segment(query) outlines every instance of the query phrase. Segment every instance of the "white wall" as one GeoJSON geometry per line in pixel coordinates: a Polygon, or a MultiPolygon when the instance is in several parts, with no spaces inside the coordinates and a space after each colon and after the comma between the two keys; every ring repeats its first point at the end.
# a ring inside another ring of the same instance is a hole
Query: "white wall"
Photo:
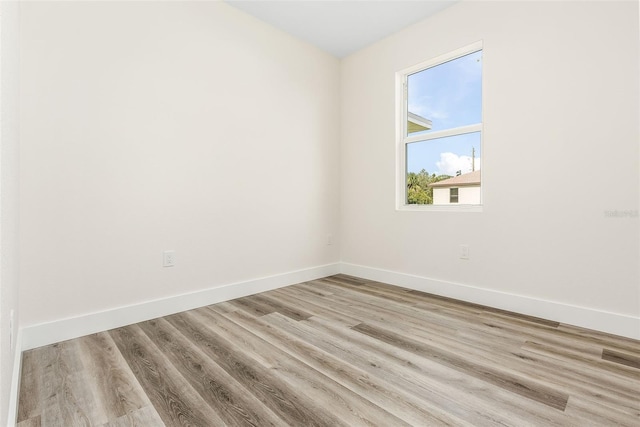
{"type": "Polygon", "coordinates": [[[639,39],[637,2],[461,2],[342,61],[342,262],[574,306],[636,317],[640,315],[639,258],[639,155],[639,39]],[[394,72],[480,40],[484,42],[483,212],[411,212],[394,210],[395,152],[394,72]],[[460,244],[470,244],[470,261],[458,258],[460,244]],[[609,217],[607,211],[636,211],[636,217],[609,217]]]}
{"type": "Polygon", "coordinates": [[[338,262],[338,245],[327,246],[327,234],[337,239],[339,207],[339,61],[221,2],[24,2],[21,15],[22,90],[21,99],[21,312],[23,327],[215,287],[231,283],[338,262]],[[176,250],[177,266],[162,269],[162,250],[176,250]]]}
{"type": "Polygon", "coordinates": [[[439,187],[441,188],[434,188],[433,191],[433,201],[435,205],[436,205],[450,204],[450,188],[445,188],[439,187]]]}
{"type": "Polygon", "coordinates": [[[582,307],[637,317],[640,310],[638,217],[613,217],[606,212],[638,210],[638,11],[635,3],[463,2],[345,59],[342,63],[222,3],[138,2],[24,2],[21,24],[22,81],[21,86],[21,315],[24,327],[339,261],[582,307]],[[394,72],[480,39],[484,40],[485,93],[483,165],[484,207],[483,213],[399,212],[394,209],[395,149],[394,72]],[[160,266],[162,249],[176,249],[178,266],[166,270],[160,266]],[[470,244],[471,260],[458,259],[459,244],[470,244]],[[326,246],[328,233],[333,235],[334,246],[326,246]]]}
{"type": "Polygon", "coordinates": [[[19,246],[18,230],[19,216],[18,206],[19,194],[18,94],[19,68],[18,33],[19,8],[17,2],[1,1],[0,6],[0,214],[0,391],[0,423],[4,423],[8,415],[12,378],[17,347],[15,343],[18,327],[17,316],[18,312],[19,246]],[[10,346],[10,311],[14,309],[16,318],[13,326],[14,348],[10,346]]]}

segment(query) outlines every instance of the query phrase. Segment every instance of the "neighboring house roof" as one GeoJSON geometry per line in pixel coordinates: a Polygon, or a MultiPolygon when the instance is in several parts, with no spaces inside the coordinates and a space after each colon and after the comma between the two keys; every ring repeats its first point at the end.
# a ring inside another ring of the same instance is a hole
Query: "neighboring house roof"
{"type": "Polygon", "coordinates": [[[418,115],[414,113],[408,112],[408,117],[407,130],[409,134],[416,132],[428,130],[432,129],[432,122],[431,120],[418,115]]]}
{"type": "Polygon", "coordinates": [[[449,187],[472,186],[476,186],[481,184],[481,170],[476,171],[460,175],[455,177],[440,181],[435,183],[429,184],[429,187],[449,187]]]}

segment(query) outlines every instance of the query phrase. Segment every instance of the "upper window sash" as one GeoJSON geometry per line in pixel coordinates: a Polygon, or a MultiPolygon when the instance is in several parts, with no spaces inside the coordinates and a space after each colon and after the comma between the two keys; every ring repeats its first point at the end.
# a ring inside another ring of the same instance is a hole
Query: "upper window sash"
{"type": "Polygon", "coordinates": [[[402,106],[402,120],[399,127],[400,137],[405,144],[413,142],[460,134],[469,133],[481,130],[482,124],[478,123],[457,128],[445,129],[441,131],[436,131],[414,135],[408,132],[408,120],[410,112],[408,110],[408,77],[423,70],[437,66],[447,62],[481,50],[483,49],[483,42],[479,41],[474,43],[412,66],[397,73],[397,75],[401,80],[403,90],[400,102],[402,106]]]}

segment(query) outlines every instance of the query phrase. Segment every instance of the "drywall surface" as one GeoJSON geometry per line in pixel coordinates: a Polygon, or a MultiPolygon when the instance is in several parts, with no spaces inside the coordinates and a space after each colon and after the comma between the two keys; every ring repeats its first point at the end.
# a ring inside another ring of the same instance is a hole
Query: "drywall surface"
{"type": "Polygon", "coordinates": [[[612,313],[636,317],[640,315],[639,239],[639,125],[639,38],[637,2],[462,2],[344,59],[342,66],[342,262],[612,313]],[[484,206],[482,212],[424,212],[396,211],[395,204],[395,72],[481,40],[483,44],[484,93],[482,165],[484,206]],[[470,260],[461,260],[459,256],[461,244],[469,245],[470,260]]]}
{"type": "Polygon", "coordinates": [[[339,260],[338,245],[327,245],[328,234],[337,238],[339,191],[339,64],[338,60],[221,2],[24,2],[21,15],[21,156],[21,312],[24,326],[59,320],[333,263],[339,260]],[[163,250],[175,250],[175,267],[163,267],[163,250]]]}
{"type": "Polygon", "coordinates": [[[4,1],[0,3],[0,216],[0,391],[0,423],[6,423],[8,414],[12,379],[17,348],[15,344],[18,329],[19,243],[18,227],[19,219],[19,140],[18,115],[19,95],[18,91],[19,71],[18,28],[19,12],[18,2],[4,1]],[[11,325],[10,318],[12,309],[15,313],[13,325],[11,325]],[[13,346],[10,338],[13,333],[13,346]]]}

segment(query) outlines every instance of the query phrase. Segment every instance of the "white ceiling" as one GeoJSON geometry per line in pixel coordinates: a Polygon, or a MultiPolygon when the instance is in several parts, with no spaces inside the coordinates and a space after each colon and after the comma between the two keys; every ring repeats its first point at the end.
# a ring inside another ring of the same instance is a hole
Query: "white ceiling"
{"type": "Polygon", "coordinates": [[[319,1],[295,0],[224,0],[229,4],[292,35],[304,40],[337,57],[342,58],[387,36],[440,11],[458,0],[326,0],[319,1]]]}

